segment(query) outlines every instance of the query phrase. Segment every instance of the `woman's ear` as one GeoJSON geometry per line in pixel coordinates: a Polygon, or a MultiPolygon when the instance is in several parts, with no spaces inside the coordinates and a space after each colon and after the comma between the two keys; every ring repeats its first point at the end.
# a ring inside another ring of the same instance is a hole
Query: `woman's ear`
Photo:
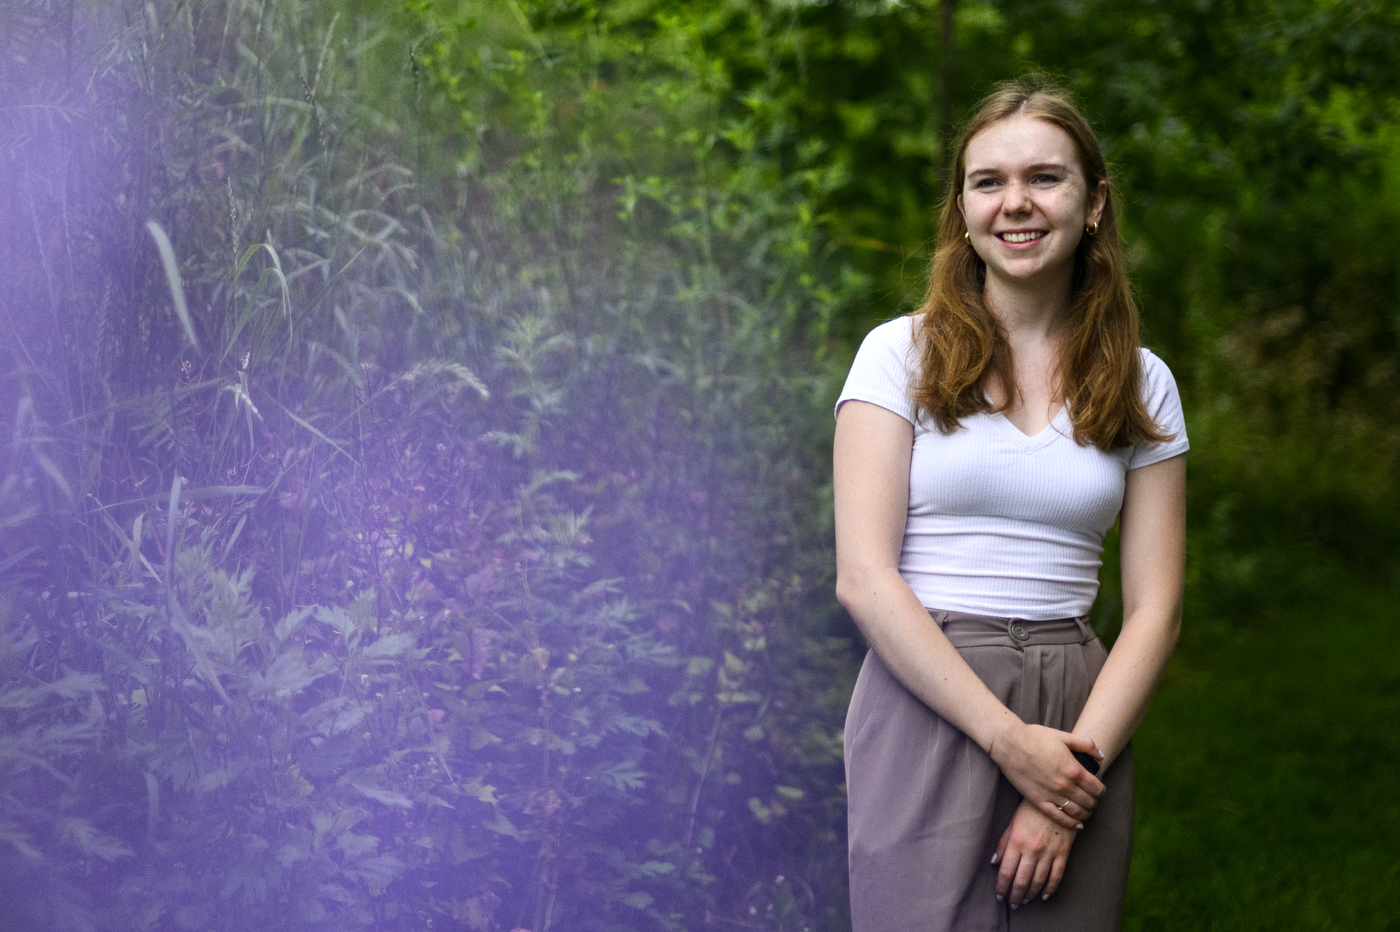
{"type": "Polygon", "coordinates": [[[1106,204],[1109,192],[1108,182],[1102,178],[1095,189],[1091,191],[1087,223],[1094,225],[1098,224],[1102,217],[1106,204]]]}

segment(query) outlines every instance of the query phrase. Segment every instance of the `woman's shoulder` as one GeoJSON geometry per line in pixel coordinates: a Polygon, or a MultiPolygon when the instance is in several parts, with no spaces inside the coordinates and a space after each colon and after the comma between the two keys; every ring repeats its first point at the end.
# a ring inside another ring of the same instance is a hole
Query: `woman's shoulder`
{"type": "Polygon", "coordinates": [[[867,346],[906,352],[913,347],[915,339],[915,327],[918,315],[910,314],[888,320],[872,328],[867,334],[862,343],[862,350],[867,346]]]}
{"type": "Polygon", "coordinates": [[[1174,375],[1166,362],[1146,347],[1139,347],[1139,357],[1145,392],[1149,396],[1168,388],[1173,392],[1177,389],[1174,375]]]}
{"type": "Polygon", "coordinates": [[[1131,449],[1128,469],[1154,463],[1189,449],[1183,408],[1174,376],[1165,361],[1144,347],[1139,350],[1142,372],[1142,399],[1148,415],[1156,425],[1169,439],[1162,443],[1142,443],[1131,449]]]}
{"type": "Polygon", "coordinates": [[[862,342],[857,354],[857,361],[867,365],[875,364],[883,368],[899,370],[912,377],[919,368],[919,363],[916,345],[918,340],[917,315],[905,315],[881,323],[870,330],[862,342]]]}
{"type": "Polygon", "coordinates": [[[914,317],[905,316],[879,324],[866,335],[857,353],[836,406],[838,411],[843,401],[858,400],[870,402],[893,411],[911,422],[916,422],[916,415],[910,392],[913,373],[916,368],[914,317]]]}

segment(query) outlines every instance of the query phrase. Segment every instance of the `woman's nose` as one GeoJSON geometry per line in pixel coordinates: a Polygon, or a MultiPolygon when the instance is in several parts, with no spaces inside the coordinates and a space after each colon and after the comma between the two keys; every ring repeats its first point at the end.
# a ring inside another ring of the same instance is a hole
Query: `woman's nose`
{"type": "Polygon", "coordinates": [[[1008,213],[1017,214],[1029,211],[1031,207],[1031,201],[1029,189],[1019,182],[1013,181],[1006,186],[1003,202],[1003,210],[1008,213]]]}

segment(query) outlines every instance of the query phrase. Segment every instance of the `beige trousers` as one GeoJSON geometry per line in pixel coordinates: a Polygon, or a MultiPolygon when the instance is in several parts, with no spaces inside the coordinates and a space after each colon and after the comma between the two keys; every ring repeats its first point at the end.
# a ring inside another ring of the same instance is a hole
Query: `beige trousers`
{"type": "MultiPolygon", "coordinates": [[[[1133,766],[1131,746],[1124,749],[1104,778],[1107,790],[1072,847],[1063,883],[1048,901],[1037,900],[1014,911],[994,898],[997,869],[989,861],[1021,798],[984,751],[907,691],[872,651],[867,654],[849,707],[845,732],[851,901],[854,932],[1033,932],[1109,932],[1120,928],[1131,850],[1133,810],[1133,766]]],[[[1108,654],[1083,619],[1039,622],[930,611],[956,648],[992,692],[1024,721],[1070,731],[1108,654]]]]}

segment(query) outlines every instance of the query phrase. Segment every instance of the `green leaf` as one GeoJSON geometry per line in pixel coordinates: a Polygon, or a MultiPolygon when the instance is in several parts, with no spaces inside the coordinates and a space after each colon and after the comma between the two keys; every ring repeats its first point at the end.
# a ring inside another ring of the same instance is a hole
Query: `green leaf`
{"type": "Polygon", "coordinates": [[[474,777],[461,787],[461,792],[482,802],[494,805],[498,802],[495,792],[495,787],[483,783],[480,777],[474,777]]]}
{"type": "Polygon", "coordinates": [[[359,792],[368,798],[393,808],[410,809],[414,806],[412,800],[402,794],[395,791],[359,783],[350,784],[359,792]]]}
{"type": "Polygon", "coordinates": [[[84,819],[70,817],[60,821],[58,828],[59,837],[66,842],[73,844],[85,855],[91,856],[110,862],[126,857],[134,856],[132,851],[118,840],[101,832],[84,819]]]}
{"type": "Polygon", "coordinates": [[[328,657],[321,657],[309,665],[302,659],[300,648],[293,648],[277,656],[265,674],[253,676],[252,680],[255,690],[267,693],[279,698],[287,698],[298,694],[315,681],[335,670],[335,663],[328,657]]]}
{"type": "Polygon", "coordinates": [[[279,643],[285,641],[302,628],[304,623],[316,610],[312,607],[303,607],[287,613],[276,625],[274,629],[274,637],[279,643]]]}
{"type": "Polygon", "coordinates": [[[383,636],[360,651],[357,655],[359,659],[374,662],[393,659],[401,656],[410,651],[415,647],[417,640],[414,635],[401,633],[383,636]]]}

